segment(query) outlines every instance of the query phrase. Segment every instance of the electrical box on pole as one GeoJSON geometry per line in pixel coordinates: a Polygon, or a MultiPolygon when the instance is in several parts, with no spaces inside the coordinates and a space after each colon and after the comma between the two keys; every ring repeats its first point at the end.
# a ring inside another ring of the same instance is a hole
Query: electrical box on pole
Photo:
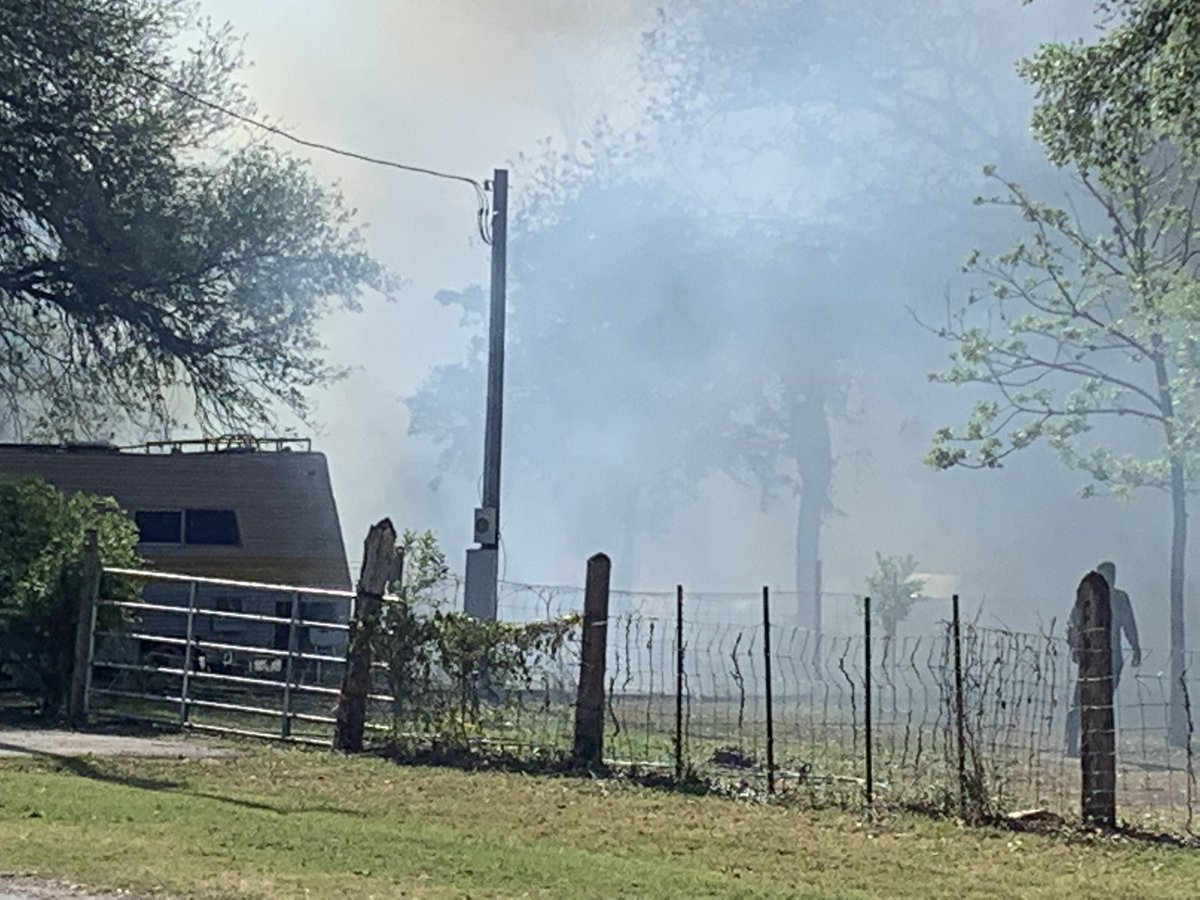
{"type": "Polygon", "coordinates": [[[474,541],[479,544],[486,545],[497,543],[498,535],[495,509],[491,507],[480,507],[475,509],[474,541]]]}
{"type": "Polygon", "coordinates": [[[464,613],[473,618],[483,620],[495,620],[497,616],[497,600],[498,554],[495,548],[477,547],[466,550],[466,566],[464,592],[464,613]]]}
{"type": "Polygon", "coordinates": [[[495,619],[497,606],[498,552],[500,536],[500,492],[505,334],[508,171],[496,168],[490,187],[492,192],[491,244],[491,283],[490,287],[488,367],[484,451],[483,493],[481,506],[476,509],[473,524],[474,539],[479,546],[468,550],[464,592],[465,612],[478,618],[495,619]]]}

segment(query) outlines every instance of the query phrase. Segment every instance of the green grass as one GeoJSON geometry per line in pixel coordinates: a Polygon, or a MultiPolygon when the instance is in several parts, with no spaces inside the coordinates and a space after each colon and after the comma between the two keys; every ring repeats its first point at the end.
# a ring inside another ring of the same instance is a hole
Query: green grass
{"type": "Polygon", "coordinates": [[[847,812],[808,810],[654,791],[614,782],[399,767],[376,759],[346,759],[322,752],[246,745],[240,757],[201,761],[19,759],[0,761],[0,869],[64,876],[97,887],[201,897],[534,896],[1071,897],[1125,896],[1192,897],[1200,880],[1200,852],[1111,840],[1088,843],[981,829],[905,816],[868,824],[847,812]]]}
{"type": "MultiPolygon", "coordinates": [[[[957,790],[949,733],[925,722],[918,730],[884,725],[873,730],[876,805],[894,808],[953,808],[957,790]]],[[[843,804],[861,797],[864,773],[864,737],[860,729],[813,709],[807,717],[796,706],[791,716],[776,722],[775,762],[784,776],[805,770],[810,785],[821,785],[827,801],[843,804]]],[[[1011,746],[981,747],[986,785],[996,811],[1044,807],[1072,818],[1078,812],[1079,762],[1062,756],[1054,735],[1040,734],[1011,746]]],[[[760,787],[766,782],[765,723],[749,714],[739,722],[738,705],[724,701],[698,701],[686,706],[684,760],[697,774],[746,780],[760,787]],[[732,771],[713,765],[715,751],[733,747],[758,765],[732,771]]],[[[1141,827],[1183,834],[1196,825],[1188,816],[1190,782],[1182,752],[1177,752],[1171,766],[1138,765],[1147,755],[1131,746],[1118,763],[1119,819],[1141,827]]],[[[618,768],[638,767],[674,771],[674,699],[661,696],[635,698],[615,697],[607,719],[606,759],[618,768]],[[622,728],[613,729],[614,713],[622,728]]],[[[482,720],[467,727],[464,734],[495,749],[531,758],[570,752],[574,707],[563,704],[543,706],[534,699],[517,708],[484,708],[482,720]]],[[[207,725],[277,735],[280,728],[279,716],[194,707],[189,720],[193,726],[207,725]]],[[[173,729],[178,724],[178,705],[103,698],[96,708],[147,716],[173,729]]],[[[378,747],[389,741],[391,720],[385,707],[375,703],[368,741],[378,747]]],[[[333,726],[296,720],[291,735],[298,740],[330,742],[333,726]]],[[[310,712],[332,712],[329,698],[298,697],[296,702],[310,712]]],[[[419,723],[400,727],[406,737],[433,736],[434,730],[419,723]]],[[[265,702],[233,691],[223,700],[244,704],[265,702]]]]}

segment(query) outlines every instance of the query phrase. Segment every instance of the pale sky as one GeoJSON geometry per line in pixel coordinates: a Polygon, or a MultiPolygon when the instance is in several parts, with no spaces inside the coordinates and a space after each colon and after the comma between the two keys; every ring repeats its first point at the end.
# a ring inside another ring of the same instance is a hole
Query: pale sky
{"type": "MultiPolygon", "coordinates": [[[[202,0],[202,13],[244,35],[249,68],[242,75],[261,112],[303,137],[377,156],[483,179],[546,136],[562,139],[559,120],[593,114],[620,84],[620,77],[591,88],[581,80],[630,64],[638,33],[630,24],[654,9],[651,3],[496,3],[449,0],[202,0]],[[570,107],[576,94],[591,98],[592,110],[570,107]]],[[[349,204],[360,211],[372,253],[408,282],[395,304],[368,303],[364,313],[329,320],[325,331],[338,363],[362,366],[353,377],[320,396],[318,447],[328,455],[349,552],[355,559],[369,523],[387,514],[401,527],[437,527],[456,569],[470,537],[471,511],[469,496],[450,509],[452,490],[429,492],[435,453],[426,442],[406,437],[407,417],[402,398],[413,391],[433,364],[461,357],[465,343],[455,315],[437,307],[432,296],[440,289],[488,282],[488,253],[475,231],[475,198],[469,186],[404,173],[315,152],[312,166],[323,179],[339,181],[349,204]]]]}

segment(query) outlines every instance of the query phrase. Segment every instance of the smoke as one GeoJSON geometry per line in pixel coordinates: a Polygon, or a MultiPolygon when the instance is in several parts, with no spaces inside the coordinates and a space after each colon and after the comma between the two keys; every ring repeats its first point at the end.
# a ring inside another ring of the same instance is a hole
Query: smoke
{"type": "MultiPolygon", "coordinates": [[[[777,376],[794,404],[815,372],[830,379],[829,424],[835,461],[820,551],[827,590],[860,591],[876,552],[916,555],[924,572],[951,573],[965,597],[988,597],[987,614],[1015,627],[1033,625],[1055,603],[1066,609],[1079,576],[1101,558],[1115,558],[1135,603],[1165,596],[1167,515],[1158,497],[1144,496],[1131,505],[1077,498],[1080,480],[1039,449],[992,473],[932,472],[920,462],[934,428],[960,422],[975,396],[927,383],[947,350],[913,323],[908,307],[936,321],[944,295],[966,292],[955,265],[975,245],[1003,247],[1020,224],[971,207],[982,164],[994,162],[1040,189],[1064,190],[1026,135],[1031,92],[1015,75],[1014,62],[1046,41],[1086,34],[1092,22],[1088,0],[1023,7],[1015,3],[933,4],[769,2],[666,4],[680,25],[665,48],[645,38],[659,21],[657,0],[293,3],[285,17],[270,5],[204,0],[205,12],[247,34],[248,87],[260,106],[299,133],[366,152],[482,178],[512,161],[518,215],[529,211],[531,177],[565,152],[581,158],[622,190],[575,206],[569,224],[514,234],[511,259],[513,352],[510,362],[503,513],[506,575],[530,582],[580,580],[587,554],[607,549],[619,581],[655,590],[681,582],[701,590],[733,590],[795,583],[796,485],[781,482],[768,498],[758,467],[768,458],[744,444],[737,465],[711,463],[734,432],[717,428],[714,409],[763,415],[762,386],[777,376]],[[606,118],[621,150],[614,162],[586,148],[595,123],[606,118]],[[647,101],[691,110],[688,127],[665,127],[646,116],[647,101]],[[795,13],[795,27],[773,27],[772,6],[795,13]],[[708,256],[699,284],[679,273],[708,256]],[[796,232],[785,240],[766,234],[781,220],[796,232]],[[811,258],[787,249],[788,239],[820,250],[811,258]],[[672,80],[692,61],[701,81],[672,80]]],[[[356,367],[355,375],[320,398],[323,433],[349,548],[357,547],[365,525],[386,514],[403,526],[437,529],[453,563],[468,543],[481,463],[482,368],[468,347],[483,323],[460,328],[460,310],[434,302],[436,292],[487,283],[487,250],[473,236],[474,198],[467,188],[318,156],[312,162],[359,207],[374,252],[410,282],[397,303],[330,320],[326,336],[337,360],[356,367]],[[466,399],[455,409],[461,461],[442,472],[439,445],[410,433],[412,398],[437,368],[450,366],[466,399]]]]}

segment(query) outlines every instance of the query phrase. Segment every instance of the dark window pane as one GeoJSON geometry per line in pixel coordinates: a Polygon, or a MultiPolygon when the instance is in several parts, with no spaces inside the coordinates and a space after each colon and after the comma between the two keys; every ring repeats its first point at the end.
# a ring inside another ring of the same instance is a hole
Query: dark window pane
{"type": "Polygon", "coordinates": [[[186,543],[191,544],[220,545],[239,545],[239,536],[236,517],[233,510],[206,510],[188,509],[186,513],[186,543]]]}
{"type": "Polygon", "coordinates": [[[181,511],[175,511],[141,511],[135,512],[135,519],[139,534],[139,541],[143,543],[157,543],[178,544],[182,541],[181,526],[181,511]]]}

